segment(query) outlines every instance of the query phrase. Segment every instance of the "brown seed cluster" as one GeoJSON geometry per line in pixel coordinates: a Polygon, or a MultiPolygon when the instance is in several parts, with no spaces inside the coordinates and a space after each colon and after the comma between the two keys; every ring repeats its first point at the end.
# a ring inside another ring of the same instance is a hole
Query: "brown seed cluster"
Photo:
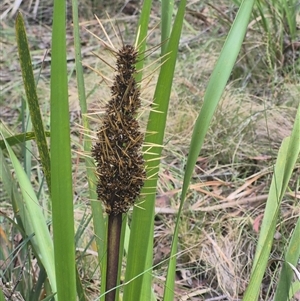
{"type": "Polygon", "coordinates": [[[117,72],[111,90],[111,98],[107,105],[102,125],[97,133],[98,140],[92,149],[92,155],[96,161],[98,182],[97,189],[98,199],[103,201],[106,207],[106,213],[115,215],[127,212],[133,204],[138,196],[144,183],[145,176],[144,162],[141,151],[141,146],[143,141],[143,137],[136,119],[136,114],[141,105],[139,88],[134,78],[136,72],[135,65],[137,58],[137,51],[132,45],[124,45],[117,54],[117,72]]]}

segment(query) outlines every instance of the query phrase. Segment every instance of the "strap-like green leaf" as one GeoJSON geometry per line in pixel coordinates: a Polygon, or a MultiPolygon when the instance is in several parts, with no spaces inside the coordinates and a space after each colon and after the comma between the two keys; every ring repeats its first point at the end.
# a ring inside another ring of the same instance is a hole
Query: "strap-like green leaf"
{"type": "Polygon", "coordinates": [[[51,104],[50,108],[51,132],[51,195],[52,203],[53,235],[55,258],[55,267],[57,282],[57,296],[59,301],[76,300],[76,284],[75,261],[74,227],[72,174],[71,159],[70,131],[69,116],[68,90],[66,48],[66,5],[64,1],[58,0],[54,0],[52,36],[51,63],[51,90],[50,94],[51,104]]]}
{"type": "Polygon", "coordinates": [[[161,154],[169,102],[177,55],[186,2],[187,1],[183,0],[180,3],[177,15],[168,45],[167,52],[169,54],[168,58],[161,68],[154,96],[153,110],[150,113],[145,140],[145,145],[143,149],[147,168],[147,179],[142,193],[146,193],[144,202],[134,209],[132,218],[130,239],[126,272],[125,279],[128,283],[124,288],[124,300],[151,300],[151,291],[149,285],[149,280],[151,276],[149,269],[152,265],[153,243],[154,212],[156,189],[161,154]],[[144,285],[148,285],[148,290],[143,285],[143,276],[139,277],[132,281],[137,275],[142,275],[147,271],[147,280],[144,285]],[[143,246],[143,252],[141,252],[141,246],[143,246]]]}
{"type": "Polygon", "coordinates": [[[54,261],[54,257],[53,246],[50,234],[48,230],[46,222],[31,184],[19,161],[18,160],[13,151],[1,133],[2,138],[6,145],[15,173],[17,180],[19,184],[23,199],[17,198],[16,199],[20,212],[20,217],[27,236],[34,234],[31,239],[32,244],[36,253],[44,267],[47,273],[51,287],[53,292],[56,292],[56,283],[54,261]]]}
{"type": "MultiPolygon", "coordinates": [[[[11,146],[13,146],[24,142],[25,141],[35,140],[36,138],[35,133],[33,132],[27,132],[25,133],[17,134],[6,138],[6,142],[11,146]]],[[[6,148],[4,140],[0,140],[0,147],[1,149],[5,149],[6,148]]],[[[49,137],[50,137],[50,132],[45,132],[46,136],[49,137]]]]}
{"type": "MultiPolygon", "coordinates": [[[[95,241],[97,246],[99,265],[101,268],[101,275],[106,275],[106,249],[105,240],[106,236],[105,219],[103,215],[102,204],[101,202],[97,200],[96,185],[95,167],[93,159],[87,156],[84,157],[85,162],[89,192],[89,198],[91,201],[91,207],[93,215],[93,223],[95,235],[95,241]]],[[[90,138],[90,127],[87,115],[87,105],[82,63],[81,50],[81,44],[79,27],[78,8],[78,0],[73,0],[72,6],[73,18],[73,23],[74,41],[75,51],[76,73],[78,93],[78,97],[82,115],[82,121],[85,134],[83,141],[83,146],[84,152],[89,153],[91,152],[92,144],[90,138]]],[[[105,281],[105,277],[101,277],[101,287],[105,288],[106,284],[105,281]]]]}
{"type": "Polygon", "coordinates": [[[21,13],[18,13],[16,20],[16,34],[21,68],[25,91],[33,127],[39,152],[43,170],[45,175],[49,191],[51,191],[50,162],[50,157],[44,128],[37,95],[36,90],[36,86],[33,73],[31,59],[28,44],[24,23],[21,13]]]}
{"type": "MultiPolygon", "coordinates": [[[[244,296],[245,301],[254,301],[258,299],[261,282],[263,278],[268,261],[271,249],[281,202],[285,192],[290,178],[300,152],[300,145],[299,141],[300,137],[300,106],[299,106],[293,130],[291,136],[284,139],[279,151],[275,167],[264,216],[260,231],[260,235],[258,240],[256,252],[254,260],[252,273],[249,285],[244,296]]],[[[291,240],[285,260],[296,265],[300,253],[299,240],[299,236],[293,236],[291,240]],[[295,245],[295,238],[296,240],[296,249],[294,249],[295,245]]],[[[287,279],[291,279],[291,272],[283,271],[283,272],[287,278],[282,278],[277,292],[279,300],[286,300],[288,295],[290,283],[286,283],[287,279]]],[[[294,235],[299,235],[299,226],[297,226],[294,235]]]]}
{"type": "Polygon", "coordinates": [[[172,243],[171,256],[169,266],[164,299],[170,301],[174,299],[174,290],[176,263],[176,257],[178,241],[178,235],[180,216],[193,171],[213,115],[218,104],[239,52],[245,35],[252,9],[255,0],[245,0],[241,5],[223,48],[210,79],[205,93],[203,106],[197,119],[195,124],[189,151],[183,185],[180,206],[172,243]]]}

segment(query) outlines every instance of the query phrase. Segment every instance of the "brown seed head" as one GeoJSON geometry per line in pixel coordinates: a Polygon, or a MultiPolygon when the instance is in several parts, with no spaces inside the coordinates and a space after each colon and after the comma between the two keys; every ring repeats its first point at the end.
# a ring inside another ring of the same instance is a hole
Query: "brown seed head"
{"type": "Polygon", "coordinates": [[[103,118],[103,122],[97,133],[98,140],[92,149],[92,155],[96,161],[98,182],[97,189],[98,199],[102,200],[105,204],[107,213],[116,215],[127,212],[133,204],[140,193],[144,183],[145,175],[144,162],[141,151],[141,147],[143,140],[143,136],[140,130],[138,122],[135,117],[136,114],[141,105],[139,88],[134,78],[137,53],[136,49],[130,45],[124,45],[119,51],[117,55],[117,72],[111,90],[111,98],[106,107],[106,111],[103,118]]]}

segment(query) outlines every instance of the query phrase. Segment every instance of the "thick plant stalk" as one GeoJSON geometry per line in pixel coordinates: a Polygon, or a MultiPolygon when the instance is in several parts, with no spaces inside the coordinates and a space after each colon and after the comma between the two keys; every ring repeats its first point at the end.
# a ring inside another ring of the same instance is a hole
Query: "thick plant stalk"
{"type": "Polygon", "coordinates": [[[122,221],[122,213],[117,215],[109,215],[108,220],[108,226],[107,255],[108,253],[107,260],[107,272],[106,293],[107,291],[106,297],[106,301],[114,301],[116,292],[115,288],[117,284],[118,268],[118,258],[120,246],[120,241],[122,221]]]}
{"type": "Polygon", "coordinates": [[[139,88],[136,83],[134,76],[136,72],[135,66],[137,55],[136,49],[130,45],[124,45],[116,54],[117,59],[116,68],[116,75],[111,90],[112,96],[106,107],[106,111],[104,116],[102,125],[97,133],[98,140],[92,149],[92,154],[96,161],[98,182],[97,187],[98,199],[104,202],[106,211],[109,216],[108,223],[107,277],[106,280],[106,301],[115,301],[115,288],[117,284],[118,265],[120,237],[122,222],[122,214],[127,212],[134,203],[139,195],[146,176],[141,148],[143,140],[143,135],[140,131],[138,122],[136,118],[137,111],[141,105],[139,88]]]}

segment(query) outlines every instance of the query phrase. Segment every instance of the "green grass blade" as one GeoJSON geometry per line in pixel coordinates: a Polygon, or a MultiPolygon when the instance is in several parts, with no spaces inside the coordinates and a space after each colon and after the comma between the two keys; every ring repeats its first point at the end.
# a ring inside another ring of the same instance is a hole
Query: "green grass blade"
{"type": "Polygon", "coordinates": [[[4,295],[2,290],[0,287],[0,301],[5,301],[4,295]]]}
{"type": "MultiPolygon", "coordinates": [[[[272,231],[276,226],[276,220],[274,217],[274,219],[270,221],[269,225],[270,227],[268,233],[267,232],[268,235],[265,241],[264,247],[256,261],[256,264],[252,272],[251,278],[249,284],[243,297],[243,301],[253,301],[258,300],[259,292],[263,275],[264,275],[269,256],[274,234],[274,231],[272,231]]],[[[276,207],[274,211],[274,213],[278,213],[278,207],[276,207]]]]}
{"type": "MultiPolygon", "coordinates": [[[[83,115],[87,113],[87,106],[85,94],[85,89],[83,73],[82,62],[81,49],[80,32],[79,28],[78,7],[78,2],[77,0],[73,0],[72,3],[73,28],[74,39],[75,55],[76,70],[76,74],[78,89],[78,94],[80,106],[83,115]]],[[[85,117],[85,122],[87,122],[87,127],[88,125],[88,121],[85,117]]]]}
{"type": "Polygon", "coordinates": [[[256,252],[256,255],[254,259],[254,266],[256,265],[256,261],[261,251],[264,247],[264,242],[268,235],[269,229],[269,221],[272,221],[274,218],[274,207],[279,206],[280,202],[283,197],[286,190],[287,186],[295,165],[296,161],[300,151],[300,107],[299,105],[291,137],[284,139],[282,146],[279,152],[271,185],[268,200],[265,211],[265,216],[261,228],[261,230],[256,252]]]}
{"type": "Polygon", "coordinates": [[[57,281],[57,295],[59,301],[72,300],[76,300],[75,250],[74,241],[74,228],[73,205],[71,162],[70,133],[69,118],[68,95],[68,90],[66,58],[66,10],[65,1],[55,0],[54,5],[52,39],[51,66],[51,181],[52,187],[51,192],[52,204],[53,234],[55,258],[55,266],[57,281]]]}
{"type": "MultiPolygon", "coordinates": [[[[244,296],[244,300],[248,301],[257,300],[259,294],[260,284],[263,278],[264,272],[266,268],[273,239],[280,205],[298,157],[300,152],[300,145],[299,141],[300,131],[300,107],[299,105],[291,136],[284,139],[278,155],[268,198],[265,210],[265,213],[260,232],[260,236],[257,244],[257,248],[254,260],[252,273],[249,285],[244,296]]],[[[292,251],[293,255],[288,259],[294,262],[294,257],[298,251],[297,249],[292,251]]],[[[297,227],[297,232],[299,231],[297,227]]]]}
{"type": "Polygon", "coordinates": [[[267,15],[264,10],[264,7],[260,1],[256,1],[256,5],[259,13],[259,16],[256,12],[256,10],[254,11],[255,17],[256,18],[261,18],[261,22],[258,24],[261,24],[264,32],[270,34],[270,26],[269,19],[264,16],[268,16],[267,15]]]}
{"type": "MultiPolygon", "coordinates": [[[[143,2],[143,6],[142,8],[138,26],[138,30],[135,44],[138,45],[138,53],[139,51],[138,61],[136,64],[136,70],[142,70],[144,66],[144,59],[145,55],[147,38],[148,26],[150,18],[151,12],[152,0],[147,0],[143,2]]],[[[146,273],[141,279],[140,286],[141,284],[141,295],[146,299],[150,299],[150,293],[151,287],[152,277],[151,273],[146,273]]],[[[145,260],[145,265],[147,266],[151,265],[152,259],[152,253],[147,253],[145,260]]],[[[143,71],[139,71],[136,76],[136,81],[139,82],[142,80],[143,71]]],[[[131,234],[134,236],[137,235],[128,228],[127,234],[130,238],[131,234]]],[[[127,248],[128,257],[131,257],[130,253],[127,248]]],[[[124,223],[122,228],[124,231],[124,223]]]]}
{"type": "Polygon", "coordinates": [[[53,293],[56,292],[56,282],[54,262],[54,256],[52,240],[48,230],[46,222],[40,207],[34,191],[28,178],[21,165],[10,146],[6,142],[3,136],[2,137],[5,142],[14,170],[23,198],[15,198],[20,211],[20,217],[27,236],[30,236],[34,233],[31,239],[31,242],[36,254],[46,270],[53,293]]]}
{"type": "MultiPolygon", "coordinates": [[[[244,38],[250,17],[254,1],[250,0],[251,1],[243,1],[238,12],[235,20],[229,33],[219,58],[210,79],[204,98],[204,104],[196,121],[193,133],[185,172],[180,206],[178,216],[180,215],[189,185],[192,174],[206,134],[213,115],[227,82],[237,57],[244,38]]],[[[176,257],[178,241],[179,219],[177,219],[172,243],[171,256],[170,258],[164,300],[174,300],[174,288],[176,264],[176,257]]]]}
{"type": "Polygon", "coordinates": [[[170,1],[162,1],[161,4],[161,16],[162,14],[161,21],[161,39],[162,47],[161,45],[162,51],[162,55],[166,53],[167,45],[167,39],[169,38],[171,29],[172,15],[173,17],[174,1],[172,0],[168,0],[170,1]]]}
{"type": "MultiPolygon", "coordinates": [[[[138,61],[136,64],[136,70],[142,70],[144,65],[144,61],[146,46],[148,27],[151,11],[152,0],[145,0],[143,3],[143,7],[142,7],[140,19],[139,18],[138,33],[136,43],[137,46],[138,44],[139,57],[138,61]]],[[[140,82],[142,78],[142,72],[138,72],[136,78],[136,82],[140,82]]]]}
{"type": "MultiPolygon", "coordinates": [[[[147,0],[143,2],[143,6],[141,11],[141,15],[139,21],[137,38],[136,43],[138,46],[138,53],[139,51],[138,61],[136,64],[136,70],[142,70],[144,66],[144,59],[145,55],[147,38],[148,28],[151,12],[152,0],[147,0]]],[[[141,295],[146,299],[150,299],[150,293],[151,287],[152,277],[151,273],[145,273],[142,278],[142,285],[141,283],[142,288],[141,295]]],[[[152,259],[152,253],[148,252],[146,256],[146,266],[151,265],[152,259]]],[[[139,82],[142,80],[143,72],[139,71],[136,76],[136,81],[139,82]]],[[[132,232],[128,228],[129,238],[132,232]]],[[[124,230],[124,224],[122,228],[124,230]]],[[[133,231],[133,235],[135,235],[134,233],[133,231]]],[[[130,252],[129,254],[128,256],[130,256],[130,252]]]]}
{"type": "MultiPolygon", "coordinates": [[[[32,168],[32,146],[31,142],[27,141],[22,142],[23,148],[22,152],[23,150],[24,165],[24,169],[28,176],[32,175],[31,174],[32,168]]],[[[24,123],[23,132],[30,131],[32,130],[32,124],[31,119],[29,115],[29,111],[27,107],[26,110],[26,111],[22,118],[24,121],[24,123]]],[[[47,151],[47,152],[49,156],[48,148],[47,151]]]]}
{"type": "MultiPolygon", "coordinates": [[[[97,200],[96,186],[97,180],[96,181],[94,160],[88,156],[84,157],[86,167],[89,192],[89,197],[91,201],[91,205],[93,216],[93,223],[95,235],[95,240],[97,247],[99,263],[102,275],[106,275],[106,246],[104,242],[106,241],[105,220],[103,214],[102,206],[101,202],[97,200]]],[[[90,127],[87,115],[87,108],[85,87],[83,73],[81,50],[78,13],[78,0],[73,0],[72,4],[73,18],[74,40],[75,52],[76,72],[79,102],[81,110],[83,126],[85,135],[83,141],[84,152],[88,154],[90,153],[92,146],[90,138],[90,127]]],[[[101,287],[105,289],[105,277],[101,277],[101,287]]]]}
{"type": "Polygon", "coordinates": [[[47,278],[47,274],[44,268],[42,267],[40,270],[37,281],[36,280],[36,285],[34,289],[35,290],[32,290],[29,298],[33,301],[39,301],[40,297],[40,296],[43,292],[44,288],[44,283],[46,282],[47,278]]]}
{"type": "MultiPolygon", "coordinates": [[[[22,133],[18,134],[8,137],[6,137],[6,142],[11,146],[12,146],[23,143],[25,141],[35,140],[36,138],[35,133],[33,132],[25,132],[27,133],[22,133]]],[[[2,150],[6,148],[4,140],[1,139],[0,142],[0,147],[2,150]]],[[[46,137],[50,137],[50,133],[45,131],[46,137]]],[[[0,125],[0,129],[2,132],[1,127],[1,123],[0,125]]]]}
{"type": "Polygon", "coordinates": [[[273,176],[269,194],[265,210],[265,213],[261,227],[259,239],[257,245],[250,282],[244,296],[244,301],[254,301],[258,299],[261,282],[267,265],[275,231],[277,219],[282,198],[280,193],[283,189],[283,182],[286,160],[290,139],[289,137],[284,139],[280,148],[277,159],[273,176]]]}
{"type": "MultiPolygon", "coordinates": [[[[0,150],[0,181],[2,182],[4,190],[6,191],[7,195],[11,201],[14,214],[15,221],[7,217],[6,217],[12,225],[14,225],[25,239],[26,241],[26,235],[21,217],[21,216],[25,216],[24,208],[25,210],[24,202],[22,202],[22,196],[19,192],[17,184],[12,175],[11,171],[11,167],[7,163],[2,150],[0,150]]],[[[1,135],[4,136],[2,132],[1,135]]],[[[5,142],[5,140],[2,141],[5,142]]]]}
{"type": "MultiPolygon", "coordinates": [[[[148,270],[152,264],[153,243],[154,211],[156,186],[163,141],[165,127],[171,89],[177,56],[178,45],[180,37],[184,10],[186,1],[181,1],[180,5],[180,9],[177,17],[178,21],[174,23],[173,33],[168,44],[167,52],[170,52],[169,58],[162,66],[159,76],[155,92],[153,106],[156,110],[150,112],[149,120],[147,128],[147,133],[145,138],[144,155],[147,167],[147,179],[143,191],[146,195],[145,200],[140,206],[144,208],[142,209],[135,207],[133,213],[129,246],[129,253],[125,278],[126,282],[129,281],[138,275],[142,275],[144,271],[148,270]],[[143,246],[144,252],[141,252],[140,246],[143,246]]],[[[151,283],[144,282],[149,286],[147,290],[143,289],[143,295],[141,295],[142,289],[143,277],[139,277],[124,287],[124,300],[150,300],[151,296],[151,283]]]]}
{"type": "Polygon", "coordinates": [[[21,68],[24,85],[32,123],[36,139],[37,146],[39,151],[41,161],[43,169],[46,179],[49,190],[51,191],[50,161],[50,157],[45,133],[41,114],[39,106],[38,99],[36,91],[36,86],[33,73],[31,59],[28,44],[24,23],[21,13],[18,13],[16,20],[16,34],[21,68]]]}
{"type": "Polygon", "coordinates": [[[289,265],[288,262],[294,266],[296,266],[299,259],[300,253],[300,246],[299,242],[300,232],[300,217],[299,217],[295,228],[288,247],[285,256],[285,261],[283,264],[275,295],[274,301],[282,301],[289,300],[289,292],[292,287],[292,283],[293,277],[294,272],[289,265]]]}
{"type": "Polygon", "coordinates": [[[227,82],[241,47],[245,35],[252,9],[255,0],[244,0],[240,7],[235,20],[229,33],[210,79],[205,93],[203,106],[199,115],[196,121],[192,137],[187,163],[182,192],[182,199],[184,199],[189,185],[192,174],[206,134],[213,115],[218,104],[227,82]]]}
{"type": "Polygon", "coordinates": [[[300,291],[300,281],[297,281],[293,283],[291,287],[289,297],[291,301],[292,299],[295,294],[295,293],[300,291]]]}
{"type": "MultiPolygon", "coordinates": [[[[285,255],[285,262],[283,266],[277,288],[275,297],[275,301],[286,300],[288,299],[288,294],[292,281],[293,271],[287,263],[288,262],[295,266],[296,266],[300,255],[300,246],[299,242],[300,232],[300,218],[299,218],[285,255]]],[[[293,130],[290,138],[290,142],[288,147],[285,168],[283,175],[283,185],[282,189],[280,196],[282,198],[284,194],[295,165],[298,156],[300,152],[300,105],[299,105],[294,124],[293,130]]]]}
{"type": "Polygon", "coordinates": [[[295,0],[290,1],[284,0],[281,1],[281,3],[283,11],[282,14],[286,19],[286,21],[288,25],[289,34],[290,34],[292,40],[295,40],[297,31],[297,25],[296,14],[299,9],[299,2],[295,0]]]}
{"type": "Polygon", "coordinates": [[[299,104],[292,132],[290,138],[290,142],[287,155],[284,173],[283,176],[283,182],[282,189],[280,196],[282,198],[284,194],[289,181],[292,173],[294,169],[296,161],[300,151],[300,106],[299,104]]]}

